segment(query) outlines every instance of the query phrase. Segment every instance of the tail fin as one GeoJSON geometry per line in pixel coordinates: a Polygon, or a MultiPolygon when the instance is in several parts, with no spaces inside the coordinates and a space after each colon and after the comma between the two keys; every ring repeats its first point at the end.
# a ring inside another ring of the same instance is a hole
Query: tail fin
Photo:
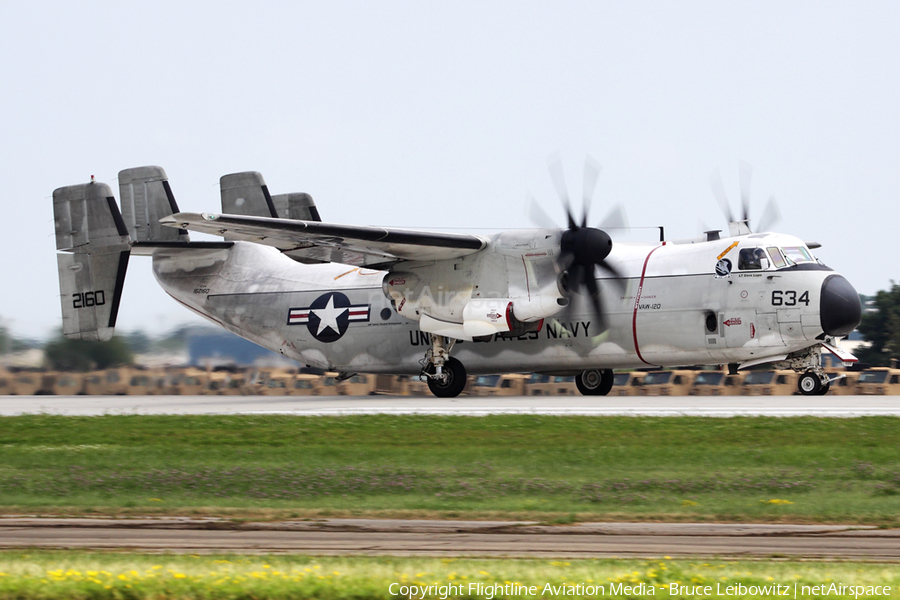
{"type": "Polygon", "coordinates": [[[226,214],[292,219],[297,220],[321,221],[317,209],[311,196],[304,193],[291,193],[272,196],[260,172],[242,172],[221,176],[220,181],[222,212],[226,214]]]}
{"type": "Polygon", "coordinates": [[[130,237],[110,188],[106,183],[93,182],[60,188],[53,192],[53,201],[57,251],[65,251],[58,254],[58,264],[63,322],[63,332],[66,338],[105,341],[112,338],[130,253],[130,237]]]}
{"type": "Polygon", "coordinates": [[[272,199],[277,211],[282,218],[320,222],[321,220],[317,209],[311,196],[306,193],[289,193],[272,196],[272,199]]]}
{"type": "Polygon", "coordinates": [[[132,240],[138,242],[168,242],[189,241],[188,231],[161,226],[159,219],[179,212],[178,208],[164,169],[157,166],[145,166],[121,170],[118,176],[123,218],[132,240]]]}
{"type": "Polygon", "coordinates": [[[226,214],[278,218],[279,216],[268,189],[262,176],[259,172],[243,172],[221,176],[220,181],[220,188],[222,212],[226,214]]]}

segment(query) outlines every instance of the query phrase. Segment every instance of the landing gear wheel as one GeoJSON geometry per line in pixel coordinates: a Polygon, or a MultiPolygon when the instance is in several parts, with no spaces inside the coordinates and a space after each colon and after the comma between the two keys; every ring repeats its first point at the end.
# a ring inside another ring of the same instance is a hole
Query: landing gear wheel
{"type": "MultiPolygon", "coordinates": [[[[456,359],[451,357],[445,360],[442,371],[447,377],[442,381],[428,377],[427,382],[429,388],[434,396],[444,398],[450,398],[458,396],[464,390],[466,383],[466,370],[462,363],[456,359]]],[[[433,364],[429,364],[425,370],[427,374],[434,374],[436,371],[433,364]]]]}
{"type": "Polygon", "coordinates": [[[802,395],[822,395],[827,392],[830,385],[830,383],[823,384],[823,382],[819,375],[811,371],[808,371],[801,376],[798,381],[798,389],[802,395]]]}
{"type": "Polygon", "coordinates": [[[611,391],[614,380],[614,374],[609,368],[604,370],[586,370],[575,376],[576,387],[582,395],[606,395],[611,391]]]}

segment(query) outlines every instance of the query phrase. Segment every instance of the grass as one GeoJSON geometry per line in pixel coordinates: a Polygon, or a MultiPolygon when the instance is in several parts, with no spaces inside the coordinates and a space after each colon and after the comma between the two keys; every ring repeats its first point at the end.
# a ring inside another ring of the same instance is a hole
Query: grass
{"type": "Polygon", "coordinates": [[[0,418],[0,504],[7,514],[197,514],[244,518],[316,518],[326,516],[395,516],[441,518],[515,518],[560,523],[588,520],[705,520],[863,523],[900,526],[900,419],[887,416],[849,419],[738,417],[733,418],[571,417],[508,415],[480,417],[430,416],[131,416],[67,417],[35,415],[0,418]]]}
{"type": "MultiPolygon", "coordinates": [[[[416,598],[474,598],[597,597],[596,587],[601,585],[608,596],[616,585],[633,586],[630,595],[623,587],[618,595],[632,597],[691,598],[709,595],[686,592],[682,586],[710,586],[739,591],[728,598],[771,597],[775,594],[759,594],[759,587],[771,590],[773,585],[788,586],[792,595],[796,583],[799,598],[826,597],[821,591],[813,593],[812,586],[836,584],[846,586],[890,586],[890,594],[878,598],[896,598],[900,575],[895,565],[883,564],[761,561],[613,560],[540,560],[362,557],[256,556],[231,555],[207,556],[58,552],[0,552],[0,600],[25,598],[56,599],[143,599],[196,598],[200,599],[397,598],[402,586],[416,587],[416,598]],[[534,587],[535,593],[523,594],[497,593],[495,586],[534,587]]],[[[826,596],[853,597],[846,593],[826,596]]]]}

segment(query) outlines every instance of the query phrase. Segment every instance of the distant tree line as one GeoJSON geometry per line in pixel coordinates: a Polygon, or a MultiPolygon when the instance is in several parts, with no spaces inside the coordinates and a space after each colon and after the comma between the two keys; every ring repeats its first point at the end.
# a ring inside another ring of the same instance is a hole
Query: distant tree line
{"type": "Polygon", "coordinates": [[[863,314],[858,330],[869,344],[856,351],[859,360],[875,366],[889,366],[891,359],[900,359],[900,284],[893,281],[890,289],[880,291],[873,297],[863,297],[863,314]]]}
{"type": "Polygon", "coordinates": [[[134,355],[128,345],[122,337],[116,336],[106,342],[89,341],[72,339],[66,339],[61,335],[44,346],[46,364],[51,370],[68,371],[86,371],[133,364],[134,360],[134,355]]]}
{"type": "Polygon", "coordinates": [[[135,331],[115,336],[107,342],[102,342],[66,339],[60,331],[56,337],[44,346],[46,364],[49,369],[64,371],[86,371],[134,364],[134,355],[152,352],[173,352],[185,349],[189,337],[197,332],[210,329],[194,326],[183,326],[155,340],[143,331],[135,331]]]}

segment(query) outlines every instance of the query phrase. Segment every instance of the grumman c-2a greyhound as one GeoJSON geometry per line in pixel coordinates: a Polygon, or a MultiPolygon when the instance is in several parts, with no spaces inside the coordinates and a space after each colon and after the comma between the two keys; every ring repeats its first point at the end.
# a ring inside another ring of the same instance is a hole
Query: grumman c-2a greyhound
{"type": "Polygon", "coordinates": [[[860,323],[861,303],[850,282],[814,258],[809,245],[791,235],[751,232],[747,220],[731,220],[729,238],[712,231],[699,240],[615,244],[604,230],[587,226],[587,208],[598,173],[585,169],[585,216],[579,224],[572,216],[560,170],[554,182],[569,214],[568,227],[507,231],[490,236],[403,230],[322,222],[311,198],[305,194],[271,195],[258,172],[238,173],[221,177],[222,214],[180,212],[162,167],[137,167],[119,172],[121,213],[109,185],[93,181],[53,191],[64,334],[71,338],[106,340],[112,336],[130,255],[151,256],[154,275],[164,290],[178,302],[232,332],[308,366],[342,373],[424,374],[434,395],[453,398],[464,389],[467,373],[532,372],[575,375],[578,389],[589,396],[609,393],[615,369],[727,364],[731,370],[767,363],[801,372],[799,392],[824,395],[830,383],[820,364],[823,347],[850,363],[856,359],[836,348],[836,337],[847,335],[860,323]],[[223,241],[190,241],[188,230],[223,236],[223,241]]]}

